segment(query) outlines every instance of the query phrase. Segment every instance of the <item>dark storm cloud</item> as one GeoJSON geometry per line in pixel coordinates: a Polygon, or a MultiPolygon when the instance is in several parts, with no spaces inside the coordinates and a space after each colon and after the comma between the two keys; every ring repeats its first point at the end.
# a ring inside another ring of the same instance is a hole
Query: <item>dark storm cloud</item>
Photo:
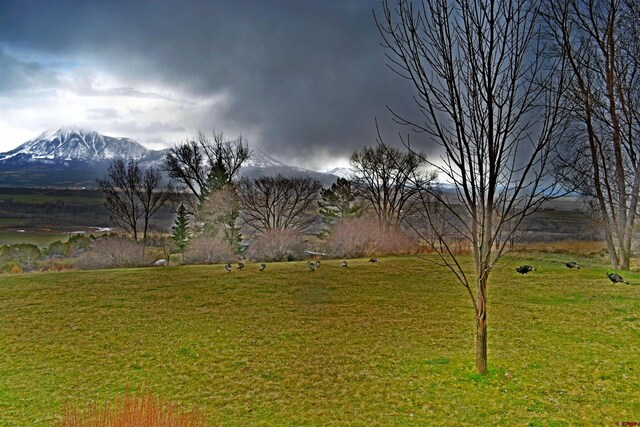
{"type": "Polygon", "coordinates": [[[229,102],[214,114],[224,123],[201,123],[204,130],[227,127],[259,129],[260,145],[276,155],[296,157],[311,155],[320,147],[332,155],[348,155],[354,150],[375,141],[374,116],[388,129],[392,127],[386,107],[387,103],[400,111],[411,111],[413,107],[408,85],[386,68],[384,54],[371,11],[379,6],[378,1],[233,1],[225,2],[181,1],[125,2],[41,1],[0,1],[0,43],[53,55],[82,55],[85,61],[97,64],[135,81],[154,82],[176,88],[194,98],[228,94],[229,102]]]}

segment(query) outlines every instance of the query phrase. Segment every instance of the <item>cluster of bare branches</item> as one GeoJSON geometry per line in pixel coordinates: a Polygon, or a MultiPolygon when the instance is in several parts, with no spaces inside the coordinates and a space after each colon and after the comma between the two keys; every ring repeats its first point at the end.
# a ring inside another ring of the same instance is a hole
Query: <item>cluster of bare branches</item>
{"type": "Polygon", "coordinates": [[[435,174],[428,174],[423,170],[426,163],[423,156],[419,153],[410,150],[405,152],[395,147],[386,144],[379,138],[377,146],[364,148],[352,154],[350,158],[350,163],[354,171],[353,178],[353,186],[355,195],[365,201],[366,205],[373,210],[383,231],[397,228],[406,219],[417,212],[420,188],[427,188],[435,178],[435,174]]]}
{"type": "MultiPolygon", "coordinates": [[[[168,172],[170,177],[175,179],[189,191],[196,199],[196,203],[202,202],[211,192],[221,189],[224,185],[232,183],[242,165],[250,156],[248,145],[241,136],[234,140],[227,140],[222,132],[214,132],[212,141],[203,133],[199,131],[197,137],[177,145],[170,150],[165,159],[165,168],[168,172]]],[[[194,206],[191,212],[195,212],[194,206]]]]}
{"type": "Polygon", "coordinates": [[[289,230],[302,232],[308,229],[318,220],[317,214],[314,210],[318,196],[322,186],[319,182],[310,178],[290,178],[279,175],[275,177],[267,176],[255,179],[242,178],[237,184],[238,196],[241,208],[240,216],[243,223],[251,229],[253,233],[258,235],[273,229],[289,230]]]}
{"type": "Polygon", "coordinates": [[[109,212],[110,218],[115,224],[137,241],[141,231],[143,242],[147,240],[152,218],[159,210],[175,200],[176,194],[173,187],[169,184],[162,188],[162,174],[159,169],[152,167],[143,170],[136,161],[127,162],[119,159],[114,161],[109,165],[107,178],[98,180],[99,189],[105,194],[105,206],[109,212]]]}
{"type": "Polygon", "coordinates": [[[555,48],[550,52],[566,61],[571,90],[564,92],[563,104],[571,116],[573,126],[565,142],[561,164],[565,181],[576,188],[596,205],[609,250],[611,266],[628,270],[631,253],[632,238],[638,212],[640,181],[640,143],[638,139],[640,119],[640,4],[637,0],[547,0],[544,5],[543,12],[549,38],[555,48]]]}

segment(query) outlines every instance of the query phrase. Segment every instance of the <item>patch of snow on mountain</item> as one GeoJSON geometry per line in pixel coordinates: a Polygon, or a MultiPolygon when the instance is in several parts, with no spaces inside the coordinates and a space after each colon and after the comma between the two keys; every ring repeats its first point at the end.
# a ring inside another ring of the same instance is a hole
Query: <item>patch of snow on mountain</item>
{"type": "Polygon", "coordinates": [[[344,179],[351,179],[354,172],[352,169],[343,167],[335,167],[337,168],[327,169],[322,171],[322,173],[333,175],[344,179]]]}
{"type": "Polygon", "coordinates": [[[286,166],[284,163],[276,159],[262,151],[258,149],[252,149],[249,157],[245,163],[243,163],[243,167],[247,167],[266,168],[280,166],[286,166]]]}

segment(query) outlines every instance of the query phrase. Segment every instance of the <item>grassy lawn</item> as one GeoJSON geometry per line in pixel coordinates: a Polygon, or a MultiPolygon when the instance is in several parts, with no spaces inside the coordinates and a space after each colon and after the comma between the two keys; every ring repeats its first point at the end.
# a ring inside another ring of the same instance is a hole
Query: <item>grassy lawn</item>
{"type": "Polygon", "coordinates": [[[220,266],[204,266],[0,276],[0,425],[51,425],[66,404],[88,407],[92,402],[103,402],[143,387],[189,410],[194,403],[214,425],[583,425],[607,425],[627,421],[640,421],[640,351],[640,274],[624,274],[632,286],[609,284],[604,267],[584,263],[583,270],[567,270],[560,254],[521,259],[539,269],[521,278],[511,266],[494,269],[489,294],[489,375],[483,378],[474,374],[474,318],[468,295],[446,270],[415,258],[383,258],[377,266],[358,259],[341,269],[339,261],[326,261],[317,272],[308,272],[304,262],[270,264],[262,275],[252,263],[244,271],[228,273],[220,266]]]}

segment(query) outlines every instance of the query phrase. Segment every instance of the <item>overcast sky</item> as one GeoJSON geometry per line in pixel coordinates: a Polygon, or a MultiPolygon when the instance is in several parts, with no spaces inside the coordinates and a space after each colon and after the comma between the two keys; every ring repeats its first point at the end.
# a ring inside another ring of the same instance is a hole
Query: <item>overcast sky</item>
{"type": "Polygon", "coordinates": [[[44,131],[65,126],[79,126],[109,135],[131,137],[150,148],[166,148],[201,130],[208,132],[217,128],[230,137],[242,134],[251,144],[290,164],[318,169],[345,164],[349,154],[363,146],[375,143],[375,116],[391,138],[400,130],[391,120],[386,105],[405,111],[413,108],[408,84],[388,69],[371,10],[381,8],[378,1],[317,0],[267,1],[134,1],[0,0],[0,152],[9,150],[44,131]]]}

